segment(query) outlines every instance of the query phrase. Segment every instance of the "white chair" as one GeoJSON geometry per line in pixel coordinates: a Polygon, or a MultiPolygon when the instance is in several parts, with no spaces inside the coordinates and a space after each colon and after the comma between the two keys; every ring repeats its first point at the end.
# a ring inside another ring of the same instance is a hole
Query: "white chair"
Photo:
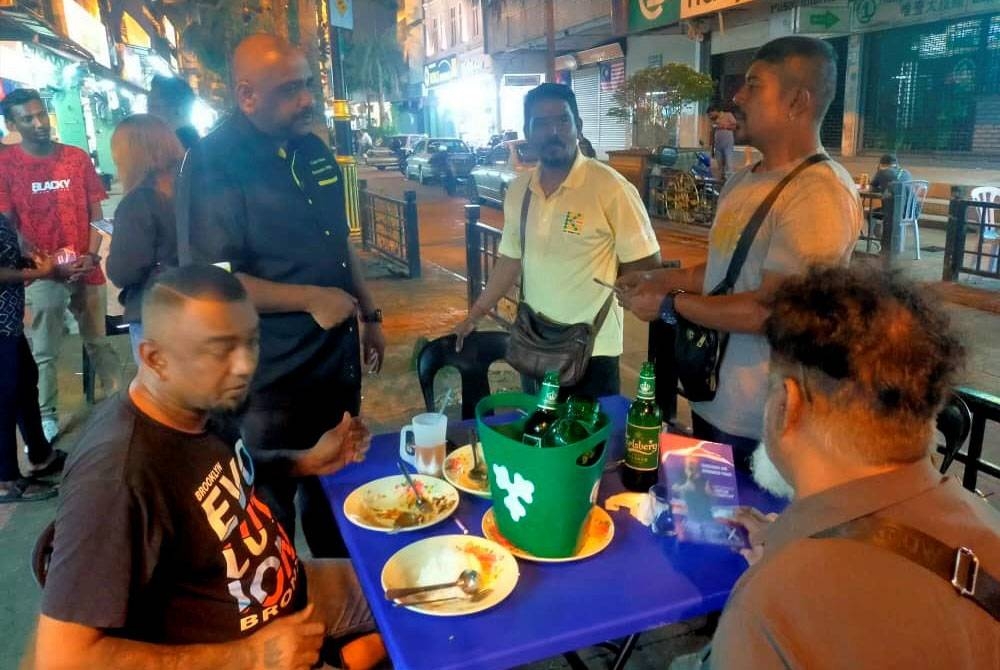
{"type": "Polygon", "coordinates": [[[920,260],[920,242],[918,221],[922,211],[922,207],[929,187],[929,182],[920,180],[902,182],[901,195],[898,202],[893,204],[898,210],[898,219],[901,233],[902,233],[898,248],[901,252],[905,247],[905,228],[912,226],[914,232],[915,246],[915,259],[920,260]]]}
{"type": "MultiPolygon", "coordinates": [[[[989,259],[989,272],[998,272],[998,251],[1000,251],[1000,231],[997,224],[997,209],[989,207],[970,207],[967,216],[967,220],[972,220],[980,226],[980,248],[981,254],[977,261],[977,269],[981,269],[980,264],[984,257],[989,259]]],[[[970,199],[986,203],[1000,203],[1000,187],[987,186],[974,188],[970,192],[970,199]]]]}

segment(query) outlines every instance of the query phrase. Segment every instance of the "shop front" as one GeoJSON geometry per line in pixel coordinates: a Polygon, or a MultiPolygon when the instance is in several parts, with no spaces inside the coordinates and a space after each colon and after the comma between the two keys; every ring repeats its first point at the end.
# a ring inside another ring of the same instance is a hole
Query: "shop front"
{"type": "Polygon", "coordinates": [[[558,57],[556,61],[557,76],[571,85],[576,96],[582,124],[582,134],[591,142],[599,159],[606,161],[608,152],[625,149],[631,145],[631,130],[629,122],[607,115],[611,108],[616,106],[614,95],[625,79],[626,64],[624,51],[619,41],[610,44],[558,57]]]}
{"type": "Polygon", "coordinates": [[[484,143],[493,134],[498,132],[497,89],[490,56],[480,53],[472,52],[439,60],[425,66],[425,79],[428,91],[428,118],[427,129],[432,136],[445,137],[458,137],[474,145],[484,143]]]}

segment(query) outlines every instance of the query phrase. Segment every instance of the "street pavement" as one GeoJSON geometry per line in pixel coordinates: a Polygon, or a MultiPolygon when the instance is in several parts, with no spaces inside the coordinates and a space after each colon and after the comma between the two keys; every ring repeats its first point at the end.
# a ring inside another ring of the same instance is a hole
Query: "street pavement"
{"type": "MultiPolygon", "coordinates": [[[[400,198],[406,189],[417,192],[423,276],[417,280],[402,279],[392,273],[391,266],[370,253],[362,254],[372,289],[385,314],[385,329],[388,345],[382,374],[365,379],[362,412],[375,432],[394,431],[424,407],[414,368],[415,350],[419,342],[446,334],[466,313],[464,206],[467,200],[447,197],[439,185],[404,181],[399,173],[361,168],[359,177],[367,180],[370,191],[400,198]]],[[[36,617],[40,592],[31,578],[28,560],[35,538],[53,517],[56,505],[54,501],[0,506],[0,622],[6,631],[0,644],[0,669],[16,668],[36,617]]],[[[971,354],[964,382],[1000,396],[1000,348],[992,336],[1000,322],[997,295],[976,286],[940,286],[941,252],[924,252],[922,261],[898,260],[899,269],[935,290],[965,338],[971,354]]],[[[628,667],[636,670],[665,667],[667,659],[696,649],[708,640],[688,625],[674,625],[644,635],[628,667]]],[[[77,337],[66,338],[59,375],[64,420],[70,420],[59,446],[70,451],[74,446],[75,429],[88,413],[80,391],[80,344],[77,337]]],[[[664,259],[680,260],[685,266],[705,260],[707,231],[660,221],[654,223],[664,259]]],[[[633,395],[640,366],[646,355],[646,326],[628,315],[625,326],[625,352],[622,359],[622,390],[625,395],[633,395]]],[[[502,362],[491,368],[491,384],[495,390],[518,388],[517,376],[502,362]]],[[[450,387],[456,395],[460,390],[457,374],[445,370],[436,380],[435,395],[441,398],[450,387]]],[[[994,426],[987,426],[987,457],[1000,462],[1000,439],[994,426]]],[[[123,375],[129,379],[133,371],[126,337],[112,338],[124,362],[123,375]]],[[[596,647],[581,654],[595,668],[608,667],[609,655],[596,647]]],[[[498,208],[483,205],[480,218],[488,224],[502,228],[502,215],[498,208]]],[[[922,230],[924,247],[943,246],[943,232],[922,230]]],[[[530,665],[531,670],[568,667],[561,657],[530,665]]],[[[119,194],[105,208],[110,216],[119,194]]],[[[458,416],[457,398],[448,413],[458,416]]],[[[95,565],[94,579],[101,579],[100,567],[95,565]]],[[[687,409],[681,404],[681,419],[687,418],[687,409]]],[[[982,480],[984,489],[991,490],[992,483],[982,480]]],[[[300,536],[296,544],[305,548],[300,536]]],[[[958,464],[952,470],[960,475],[958,464]]]]}

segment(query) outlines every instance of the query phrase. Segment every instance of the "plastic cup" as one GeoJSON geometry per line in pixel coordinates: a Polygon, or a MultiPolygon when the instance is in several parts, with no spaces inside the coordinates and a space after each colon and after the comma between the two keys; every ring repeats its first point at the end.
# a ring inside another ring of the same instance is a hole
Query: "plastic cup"
{"type": "Polygon", "coordinates": [[[415,467],[418,473],[437,477],[441,477],[446,448],[447,416],[441,413],[423,413],[414,417],[411,423],[403,427],[400,433],[400,458],[415,467]],[[412,443],[407,439],[407,434],[412,434],[413,438],[412,443]]]}
{"type": "Polygon", "coordinates": [[[651,486],[648,493],[651,517],[650,530],[655,536],[672,537],[677,535],[671,504],[669,487],[665,484],[659,483],[651,486]]]}

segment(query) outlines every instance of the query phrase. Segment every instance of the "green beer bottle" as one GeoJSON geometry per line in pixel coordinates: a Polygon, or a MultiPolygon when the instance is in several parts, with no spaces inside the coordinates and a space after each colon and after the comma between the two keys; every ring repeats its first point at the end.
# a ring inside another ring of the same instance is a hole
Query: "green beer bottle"
{"type": "Polygon", "coordinates": [[[543,438],[558,418],[557,409],[560,379],[558,371],[550,371],[545,374],[541,387],[538,398],[536,411],[526,421],[522,438],[524,444],[534,447],[543,447],[543,438]]]}
{"type": "Polygon", "coordinates": [[[542,442],[542,447],[557,447],[576,443],[586,439],[592,431],[587,427],[589,416],[593,413],[592,404],[589,400],[577,397],[572,397],[568,400],[565,415],[557,420],[543,437],[542,442]]]}
{"type": "Polygon", "coordinates": [[[621,469],[621,479],[625,488],[634,491],[646,491],[658,481],[659,461],[659,434],[661,426],[661,411],[655,401],[655,375],[653,363],[646,361],[641,368],[636,398],[628,410],[625,443],[625,457],[621,469]]]}

